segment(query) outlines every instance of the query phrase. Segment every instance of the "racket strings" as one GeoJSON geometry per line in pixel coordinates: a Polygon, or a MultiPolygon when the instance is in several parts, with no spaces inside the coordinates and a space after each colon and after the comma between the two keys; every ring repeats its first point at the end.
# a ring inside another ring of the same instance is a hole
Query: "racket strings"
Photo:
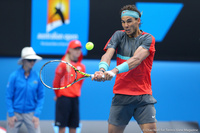
{"type": "MultiPolygon", "coordinates": [[[[72,83],[76,80],[77,76],[76,71],[71,67],[70,66],[70,71],[66,72],[65,76],[66,74],[66,80],[63,82],[67,82],[65,83],[66,85],[64,86],[67,86],[67,84],[71,84],[72,83]]],[[[68,64],[67,66],[69,66],[68,64]]]]}
{"type": "Polygon", "coordinates": [[[48,88],[61,88],[65,87],[69,84],[71,84],[76,80],[77,76],[76,71],[69,65],[65,63],[61,62],[51,62],[49,63],[48,63],[44,66],[43,67],[40,75],[41,75],[42,82],[48,86],[48,88]]]}
{"type": "Polygon", "coordinates": [[[47,88],[54,89],[64,89],[69,87],[75,83],[83,79],[91,77],[91,75],[86,73],[82,72],[72,65],[71,64],[64,61],[58,60],[53,60],[48,62],[43,65],[40,71],[40,78],[42,82],[47,88]]]}
{"type": "Polygon", "coordinates": [[[46,64],[43,68],[41,72],[41,76],[42,80],[47,86],[52,87],[53,87],[53,83],[55,75],[55,71],[56,67],[58,64],[56,63],[52,63],[50,64],[46,64]]]}

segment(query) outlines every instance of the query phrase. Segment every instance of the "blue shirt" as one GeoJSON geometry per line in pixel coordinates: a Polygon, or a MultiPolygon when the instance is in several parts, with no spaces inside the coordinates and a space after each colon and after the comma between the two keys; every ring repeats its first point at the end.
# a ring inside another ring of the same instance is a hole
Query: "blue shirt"
{"type": "Polygon", "coordinates": [[[30,71],[30,75],[27,77],[26,78],[24,74],[25,72],[24,70],[21,66],[20,68],[11,74],[9,80],[7,87],[6,94],[6,99],[7,109],[9,117],[10,117],[14,116],[14,112],[23,113],[25,113],[34,112],[34,116],[39,117],[40,114],[43,106],[44,100],[44,95],[45,91],[43,86],[40,80],[37,72],[33,70],[30,71]]]}

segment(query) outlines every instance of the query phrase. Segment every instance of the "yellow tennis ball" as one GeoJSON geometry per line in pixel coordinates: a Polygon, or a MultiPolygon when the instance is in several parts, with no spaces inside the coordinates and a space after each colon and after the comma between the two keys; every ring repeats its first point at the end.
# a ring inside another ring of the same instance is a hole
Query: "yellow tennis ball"
{"type": "Polygon", "coordinates": [[[91,42],[87,42],[85,47],[86,47],[87,50],[92,50],[94,48],[94,44],[91,42]]]}

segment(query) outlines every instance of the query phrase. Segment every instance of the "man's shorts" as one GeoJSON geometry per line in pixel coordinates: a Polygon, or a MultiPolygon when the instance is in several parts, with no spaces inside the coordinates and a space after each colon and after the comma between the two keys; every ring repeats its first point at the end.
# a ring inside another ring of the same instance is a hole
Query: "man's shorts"
{"type": "Polygon", "coordinates": [[[77,97],[74,98],[62,96],[63,97],[59,97],[56,102],[56,116],[55,125],[61,127],[66,127],[75,128],[79,127],[79,98],[77,97]]]}
{"type": "Polygon", "coordinates": [[[110,109],[110,113],[108,121],[109,123],[110,124],[118,126],[123,125],[127,125],[132,117],[133,116],[135,120],[136,120],[138,124],[152,123],[156,122],[156,117],[155,119],[156,111],[154,105],[156,103],[157,103],[156,99],[151,95],[140,95],[136,96],[126,95],[117,94],[113,97],[112,104],[110,109]]]}

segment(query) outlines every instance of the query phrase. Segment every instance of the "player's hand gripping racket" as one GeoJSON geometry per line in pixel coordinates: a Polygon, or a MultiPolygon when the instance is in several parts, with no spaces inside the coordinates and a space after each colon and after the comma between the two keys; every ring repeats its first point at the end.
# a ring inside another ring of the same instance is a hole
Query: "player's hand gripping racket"
{"type": "Polygon", "coordinates": [[[61,60],[53,60],[46,63],[41,67],[40,74],[40,79],[43,84],[48,88],[57,90],[60,89],[64,89],[69,87],[75,83],[83,79],[87,78],[91,78],[95,75],[91,74],[89,74],[82,72],[69,63],[61,60]]]}

